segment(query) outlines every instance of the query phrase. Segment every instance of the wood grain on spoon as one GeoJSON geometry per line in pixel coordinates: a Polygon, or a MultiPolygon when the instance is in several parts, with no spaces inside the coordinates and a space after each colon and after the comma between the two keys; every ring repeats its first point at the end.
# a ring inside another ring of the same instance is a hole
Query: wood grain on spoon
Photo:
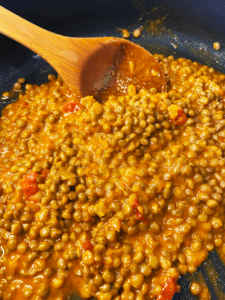
{"type": "Polygon", "coordinates": [[[56,70],[63,80],[70,88],[74,94],[80,96],[93,95],[100,99],[108,94],[121,95],[127,93],[127,86],[133,84],[139,89],[144,88],[149,89],[154,87],[160,92],[166,92],[167,88],[165,76],[159,64],[149,52],[143,48],[129,41],[123,39],[110,37],[86,38],[73,38],[60,35],[50,32],[35,25],[29,22],[0,6],[0,32],[5,35],[13,39],[27,47],[45,59],[56,70]]]}

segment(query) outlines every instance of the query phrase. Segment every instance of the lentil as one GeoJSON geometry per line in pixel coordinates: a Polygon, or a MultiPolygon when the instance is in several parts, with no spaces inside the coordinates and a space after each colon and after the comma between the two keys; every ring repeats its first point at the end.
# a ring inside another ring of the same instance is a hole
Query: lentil
{"type": "Polygon", "coordinates": [[[141,29],[137,28],[139,29],[134,30],[133,32],[133,36],[136,38],[140,37],[141,33],[141,29]]]}
{"type": "Polygon", "coordinates": [[[130,34],[128,30],[127,29],[123,29],[122,32],[122,37],[125,38],[129,38],[130,36],[130,34]]]}
{"type": "Polygon", "coordinates": [[[213,43],[213,48],[216,50],[220,50],[221,46],[220,43],[216,42],[213,43]]]}

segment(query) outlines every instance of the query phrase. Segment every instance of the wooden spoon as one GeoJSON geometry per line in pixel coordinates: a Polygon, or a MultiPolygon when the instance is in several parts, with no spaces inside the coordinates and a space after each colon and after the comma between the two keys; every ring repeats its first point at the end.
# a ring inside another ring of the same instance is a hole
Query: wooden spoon
{"type": "Polygon", "coordinates": [[[159,64],[149,52],[138,45],[126,40],[119,38],[108,37],[86,38],[73,38],[60,35],[50,32],[33,24],[0,6],[0,32],[5,35],[24,45],[45,59],[58,73],[74,94],[80,96],[93,95],[101,99],[109,94],[120,95],[127,93],[127,86],[131,84],[135,85],[137,89],[146,88],[146,89],[155,88],[160,92],[166,92],[167,88],[166,79],[164,74],[159,64]]]}

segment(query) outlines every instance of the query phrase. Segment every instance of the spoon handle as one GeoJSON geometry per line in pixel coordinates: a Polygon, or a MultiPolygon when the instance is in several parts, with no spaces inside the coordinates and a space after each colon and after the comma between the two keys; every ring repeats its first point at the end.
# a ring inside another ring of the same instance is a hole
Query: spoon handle
{"type": "Polygon", "coordinates": [[[48,60],[49,56],[57,52],[57,45],[59,45],[60,35],[55,34],[39,27],[22,18],[1,6],[0,7],[0,33],[5,35],[22,44],[31,50],[43,57],[44,59],[48,60]],[[51,41],[51,48],[49,46],[51,41]]]}

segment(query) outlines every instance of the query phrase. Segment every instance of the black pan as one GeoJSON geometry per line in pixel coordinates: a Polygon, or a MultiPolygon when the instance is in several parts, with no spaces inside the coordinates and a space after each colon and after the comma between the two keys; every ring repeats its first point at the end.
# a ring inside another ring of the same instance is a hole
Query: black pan
{"type": "MultiPolygon", "coordinates": [[[[136,27],[145,26],[139,39],[131,38],[131,40],[143,46],[151,52],[178,57],[184,57],[205,64],[225,73],[225,42],[224,38],[225,24],[225,4],[220,0],[206,0],[202,1],[192,0],[173,0],[169,1],[145,0],[60,0],[48,1],[41,0],[34,2],[29,0],[19,1],[0,0],[1,5],[30,21],[46,29],[60,34],[77,37],[100,36],[113,36],[122,37],[121,33],[118,29],[125,28],[132,32],[136,27]],[[156,33],[149,29],[149,21],[166,17],[156,33]],[[213,42],[218,42],[222,45],[219,51],[213,49],[213,42]]],[[[56,74],[52,67],[45,62],[42,58],[24,47],[0,34],[0,93],[11,89],[19,77],[25,77],[29,83],[41,84],[47,82],[48,73],[56,74]]],[[[174,296],[173,300],[198,299],[190,293],[189,286],[192,281],[200,278],[208,287],[212,296],[212,300],[225,299],[225,268],[216,251],[212,251],[207,261],[200,266],[195,274],[182,276],[178,281],[182,288],[180,292],[174,296]]],[[[71,291],[70,300],[80,298],[71,291]]],[[[0,101],[0,110],[8,103],[0,101]]],[[[17,100],[15,96],[11,101],[17,100]]]]}

